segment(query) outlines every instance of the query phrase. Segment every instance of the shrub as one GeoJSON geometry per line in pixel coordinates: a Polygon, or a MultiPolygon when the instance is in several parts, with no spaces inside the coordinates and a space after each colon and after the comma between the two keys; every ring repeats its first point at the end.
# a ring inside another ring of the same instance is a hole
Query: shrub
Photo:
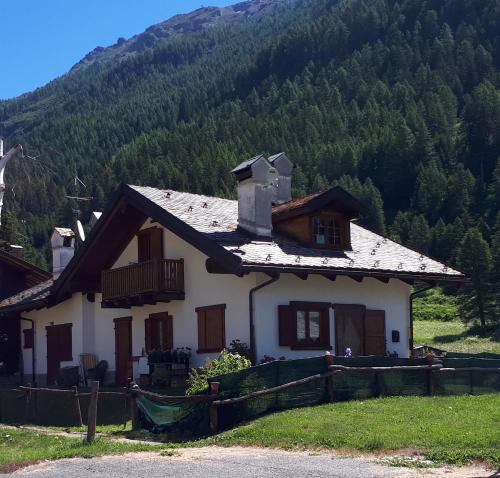
{"type": "Polygon", "coordinates": [[[212,360],[203,367],[198,369],[193,369],[190,373],[187,384],[186,394],[189,395],[199,394],[208,390],[209,386],[209,379],[217,376],[235,372],[251,367],[251,361],[238,354],[223,350],[220,354],[218,358],[212,360]]]}
{"type": "Polygon", "coordinates": [[[455,320],[459,318],[457,300],[455,296],[446,295],[439,289],[435,289],[428,292],[420,298],[415,299],[414,304],[414,316],[415,320],[427,320],[450,321],[455,320]]]}
{"type": "Polygon", "coordinates": [[[237,339],[231,341],[229,348],[227,349],[229,353],[233,354],[237,354],[241,356],[250,360],[251,360],[251,353],[250,349],[247,344],[237,339]]]}

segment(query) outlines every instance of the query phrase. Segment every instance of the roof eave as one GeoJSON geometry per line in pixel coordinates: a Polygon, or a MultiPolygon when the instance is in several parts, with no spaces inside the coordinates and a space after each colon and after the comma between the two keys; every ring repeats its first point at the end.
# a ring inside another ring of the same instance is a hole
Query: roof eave
{"type": "Polygon", "coordinates": [[[318,268],[317,267],[299,266],[271,265],[266,266],[259,264],[243,264],[240,271],[247,272],[265,272],[263,273],[273,272],[321,275],[331,275],[365,277],[382,278],[391,278],[403,280],[416,280],[436,282],[465,283],[468,279],[464,276],[440,274],[403,272],[382,270],[378,271],[374,271],[359,269],[318,268]]]}

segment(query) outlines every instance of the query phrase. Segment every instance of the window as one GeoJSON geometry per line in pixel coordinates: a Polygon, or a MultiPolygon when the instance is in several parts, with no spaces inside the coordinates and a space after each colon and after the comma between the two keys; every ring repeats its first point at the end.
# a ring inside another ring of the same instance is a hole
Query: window
{"type": "Polygon", "coordinates": [[[225,348],[225,304],[216,305],[196,308],[198,324],[198,353],[202,353],[219,352],[225,348]]]}
{"type": "Polygon", "coordinates": [[[146,352],[149,352],[153,350],[169,350],[173,348],[173,322],[172,317],[166,313],[160,313],[150,314],[149,318],[145,320],[145,342],[146,352]]]}
{"type": "Polygon", "coordinates": [[[296,349],[316,349],[314,348],[326,349],[330,348],[329,315],[330,303],[302,302],[290,302],[290,305],[279,306],[279,342],[280,346],[289,346],[296,349]]]}
{"type": "Polygon", "coordinates": [[[316,245],[328,247],[336,247],[340,246],[341,239],[339,221],[332,216],[318,216],[313,218],[312,222],[313,234],[313,241],[316,245]]]}

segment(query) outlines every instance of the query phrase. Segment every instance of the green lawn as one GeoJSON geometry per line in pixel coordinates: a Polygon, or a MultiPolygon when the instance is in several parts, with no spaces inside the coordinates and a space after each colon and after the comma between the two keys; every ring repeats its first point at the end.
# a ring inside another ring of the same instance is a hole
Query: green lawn
{"type": "Polygon", "coordinates": [[[367,451],[411,449],[424,453],[427,458],[434,461],[461,464],[474,460],[482,461],[496,467],[500,466],[500,394],[495,395],[440,397],[396,397],[331,404],[286,411],[267,416],[240,427],[201,442],[205,444],[278,447],[287,449],[306,448],[325,448],[367,451]]]}
{"type": "Polygon", "coordinates": [[[481,336],[475,334],[471,334],[463,323],[458,321],[416,320],[414,323],[414,338],[415,344],[424,345],[429,345],[449,351],[465,353],[476,353],[487,352],[500,354],[500,329],[495,333],[491,333],[481,336]]]}
{"type": "Polygon", "coordinates": [[[11,471],[17,467],[43,460],[57,459],[73,457],[90,457],[125,453],[129,452],[150,451],[153,445],[121,443],[107,439],[98,439],[93,443],[89,445],[79,438],[69,438],[24,430],[0,427],[0,474],[11,471]]]}

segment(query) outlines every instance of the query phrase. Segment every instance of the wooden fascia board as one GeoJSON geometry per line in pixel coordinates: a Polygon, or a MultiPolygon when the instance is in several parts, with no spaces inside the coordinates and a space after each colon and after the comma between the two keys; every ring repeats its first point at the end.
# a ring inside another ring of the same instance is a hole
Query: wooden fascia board
{"type": "Polygon", "coordinates": [[[385,282],[386,279],[397,279],[406,282],[417,281],[427,282],[462,283],[466,282],[466,278],[462,276],[451,276],[431,275],[390,272],[375,272],[359,270],[335,269],[304,267],[274,266],[267,266],[243,264],[241,268],[242,273],[255,272],[264,272],[269,274],[273,272],[278,273],[305,274],[310,274],[331,275],[373,278],[381,280],[385,282]]]}
{"type": "Polygon", "coordinates": [[[169,230],[209,257],[226,266],[228,270],[237,271],[241,264],[241,259],[225,249],[217,243],[176,217],[163,208],[159,206],[129,186],[125,186],[125,196],[130,200],[132,205],[136,207],[146,215],[157,220],[161,224],[169,230]]]}
{"type": "Polygon", "coordinates": [[[75,255],[56,282],[54,289],[54,296],[64,291],[77,269],[79,264],[84,260],[87,253],[93,243],[98,240],[100,235],[112,218],[113,213],[125,200],[146,216],[152,218],[209,257],[227,266],[228,270],[237,272],[241,262],[239,258],[225,249],[221,246],[156,204],[128,185],[122,184],[116,191],[97,224],[91,231],[83,246],[75,255]]]}

